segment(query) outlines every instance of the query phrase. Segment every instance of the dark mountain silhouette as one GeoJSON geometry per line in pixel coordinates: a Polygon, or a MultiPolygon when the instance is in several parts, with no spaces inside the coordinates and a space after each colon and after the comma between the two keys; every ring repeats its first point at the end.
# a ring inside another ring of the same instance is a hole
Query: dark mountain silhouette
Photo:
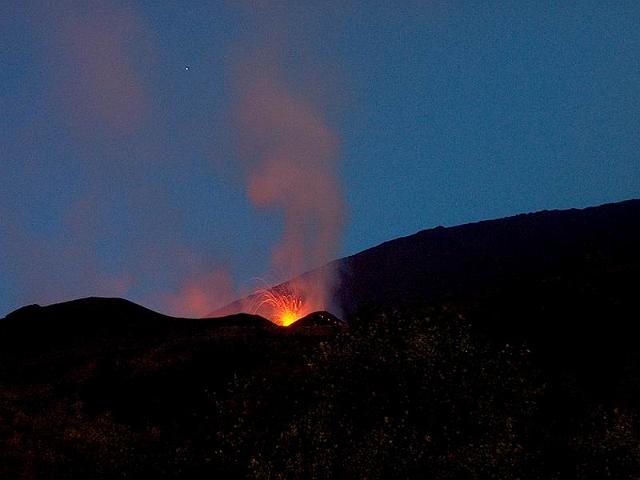
{"type": "MultiPolygon", "coordinates": [[[[639,393],[628,388],[630,368],[634,369],[640,357],[637,338],[640,333],[640,303],[637,296],[640,289],[640,199],[582,209],[544,211],[447,228],[438,227],[387,242],[352,256],[341,259],[329,266],[342,273],[334,302],[347,317],[363,309],[392,308],[409,309],[427,304],[451,304],[474,319],[474,328],[498,342],[525,342],[534,348],[542,363],[560,376],[570,372],[582,386],[605,396],[614,391],[640,401],[639,393]]],[[[318,270],[305,275],[317,275],[318,270]]]]}
{"type": "Polygon", "coordinates": [[[340,266],[344,274],[336,300],[350,313],[364,306],[408,307],[426,303],[450,303],[466,310],[474,319],[474,327],[493,337],[511,341],[527,341],[553,367],[569,365],[590,384],[600,381],[612,388],[623,388],[622,370],[636,357],[640,317],[640,304],[637,296],[640,286],[640,200],[632,200],[580,210],[547,211],[449,228],[440,227],[388,242],[341,261],[340,266]]]}
{"type": "MultiPolygon", "coordinates": [[[[640,263],[640,199],[581,209],[544,211],[446,228],[438,227],[387,242],[354,255],[333,262],[326,267],[340,271],[333,302],[336,309],[348,315],[365,306],[407,306],[435,301],[484,298],[496,292],[521,290],[521,296],[535,284],[550,282],[567,274],[575,276],[624,276],[637,271],[640,263]]],[[[211,316],[238,312],[243,302],[236,302],[215,312],[211,316]]],[[[321,273],[320,269],[302,275],[312,277],[321,273]]]]}
{"type": "Polygon", "coordinates": [[[340,261],[339,266],[343,274],[342,282],[337,294],[337,302],[349,313],[366,304],[402,305],[429,300],[486,296],[496,289],[526,287],[532,282],[547,281],[569,273],[577,277],[604,274],[620,274],[638,269],[640,262],[640,199],[583,209],[545,211],[448,228],[439,227],[388,242],[340,261]]]}
{"type": "Polygon", "coordinates": [[[223,317],[213,320],[185,319],[166,316],[124,299],[91,297],[47,306],[31,305],[23,307],[7,315],[0,323],[0,355],[17,350],[21,352],[42,352],[55,349],[113,343],[131,339],[137,342],[142,341],[158,340],[177,335],[197,335],[205,333],[211,329],[230,328],[242,328],[243,333],[255,329],[272,330],[276,325],[262,317],[246,314],[240,314],[223,317]]]}
{"type": "MultiPolygon", "coordinates": [[[[545,211],[447,228],[439,227],[387,242],[352,256],[338,260],[328,267],[342,272],[333,302],[346,317],[364,308],[409,308],[426,304],[449,302],[473,312],[476,328],[506,340],[526,340],[540,345],[553,363],[560,357],[565,361],[592,363],[595,352],[614,356],[635,347],[635,337],[639,331],[636,320],[640,318],[640,306],[636,298],[640,282],[640,199],[582,209],[545,211]]],[[[230,312],[240,307],[239,301],[219,311],[230,312]]],[[[304,275],[318,275],[319,270],[304,275]]]]}
{"type": "Polygon", "coordinates": [[[303,478],[640,478],[640,353],[637,323],[640,318],[640,200],[634,200],[581,210],[547,211],[449,228],[440,227],[395,240],[336,262],[343,280],[334,298],[346,323],[328,312],[316,312],[287,327],[279,327],[259,316],[242,314],[206,319],[170,318],[122,299],[90,298],[43,307],[35,305],[20,308],[0,322],[0,478],[200,478],[204,477],[303,478]]]}

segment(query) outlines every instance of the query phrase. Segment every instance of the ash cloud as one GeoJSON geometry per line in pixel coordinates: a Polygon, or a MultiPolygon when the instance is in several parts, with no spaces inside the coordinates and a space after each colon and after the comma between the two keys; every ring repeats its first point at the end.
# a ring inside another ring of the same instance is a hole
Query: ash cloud
{"type": "MultiPolygon", "coordinates": [[[[283,231],[279,241],[272,251],[272,270],[277,278],[288,279],[297,278],[288,285],[302,294],[307,311],[327,309],[337,275],[330,267],[324,268],[318,275],[298,277],[302,273],[329,263],[338,254],[345,217],[346,207],[338,174],[340,142],[338,135],[323,116],[321,105],[305,92],[305,84],[298,84],[293,88],[289,72],[284,66],[284,59],[291,50],[303,48],[287,36],[288,18],[277,10],[269,10],[270,15],[264,15],[271,3],[251,4],[255,14],[265,19],[257,30],[264,33],[263,38],[247,40],[235,68],[236,101],[234,111],[234,120],[237,136],[238,157],[245,171],[247,195],[255,206],[262,209],[277,209],[282,213],[283,231]]],[[[314,72],[305,71],[302,76],[298,70],[295,77],[313,78],[314,72]]]]}
{"type": "MultiPolygon", "coordinates": [[[[79,2],[62,0],[10,7],[11,15],[22,20],[41,49],[33,62],[41,77],[28,94],[39,98],[38,110],[18,129],[11,155],[3,153],[0,199],[0,267],[12,290],[9,308],[35,302],[45,304],[91,295],[127,297],[163,312],[181,316],[202,316],[240,296],[223,254],[216,245],[204,246],[190,235],[188,202],[181,203],[172,187],[178,178],[188,179],[191,165],[169,148],[171,140],[157,119],[171,110],[160,110],[156,63],[159,57],[157,36],[140,6],[112,0],[79,2]]],[[[248,199],[259,209],[280,211],[284,230],[272,253],[272,272],[262,276],[285,280],[332,260],[338,252],[345,207],[338,176],[340,140],[323,111],[322,73],[307,66],[316,64],[314,60],[287,66],[287,51],[305,51],[299,42],[304,19],[296,18],[285,3],[261,2],[241,5],[249,26],[231,54],[230,74],[233,103],[227,124],[217,123],[218,135],[235,135],[238,162],[214,173],[217,179],[246,190],[248,199]],[[240,169],[244,180],[238,183],[240,169]],[[293,23],[297,33],[291,36],[293,23]]],[[[334,278],[331,273],[297,285],[313,308],[324,308],[334,278]]],[[[214,161],[207,168],[221,167],[214,161]]]]}

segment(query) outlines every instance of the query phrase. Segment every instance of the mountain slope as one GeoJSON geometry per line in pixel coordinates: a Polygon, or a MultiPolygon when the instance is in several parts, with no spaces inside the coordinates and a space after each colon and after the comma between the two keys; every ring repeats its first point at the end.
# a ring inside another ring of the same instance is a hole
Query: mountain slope
{"type": "MultiPolygon", "coordinates": [[[[626,386],[640,359],[636,342],[640,331],[640,302],[636,299],[640,288],[640,199],[583,209],[545,211],[447,228],[439,227],[387,242],[352,256],[338,260],[329,267],[341,272],[341,279],[333,301],[347,318],[359,312],[375,311],[381,308],[418,309],[431,305],[451,304],[473,321],[473,328],[497,342],[525,342],[535,350],[541,364],[564,374],[570,371],[584,387],[606,397],[610,389],[623,392],[625,397],[640,398],[626,386]]],[[[236,302],[222,311],[228,312],[239,306],[236,302]]],[[[318,275],[319,270],[304,275],[318,275]]]]}
{"type": "Polygon", "coordinates": [[[626,271],[640,267],[640,199],[583,209],[545,211],[447,228],[440,227],[388,242],[339,261],[339,269],[343,272],[342,281],[336,295],[337,302],[349,313],[366,304],[405,304],[418,301],[481,295],[493,289],[511,287],[516,283],[533,279],[549,279],[570,271],[576,273],[626,271]]]}
{"type": "MultiPolygon", "coordinates": [[[[490,296],[504,289],[511,290],[520,285],[525,288],[532,283],[549,281],[566,275],[622,275],[636,273],[640,263],[640,199],[581,209],[545,211],[451,227],[438,227],[387,242],[303,275],[312,277],[321,274],[324,267],[339,271],[338,285],[334,294],[333,309],[348,315],[364,307],[413,305],[445,300],[458,300],[490,296]]],[[[238,301],[210,314],[215,316],[239,312],[244,302],[238,301]]]]}
{"type": "Polygon", "coordinates": [[[348,313],[349,328],[327,312],[317,312],[288,328],[277,327],[261,317],[241,314],[220,319],[194,320],[167,317],[121,299],[89,298],[46,307],[26,306],[0,322],[0,478],[176,478],[494,478],[640,478],[640,351],[638,347],[640,202],[632,201],[589,209],[539,213],[445,229],[440,227],[387,243],[340,261],[345,277],[336,298],[348,313]]]}

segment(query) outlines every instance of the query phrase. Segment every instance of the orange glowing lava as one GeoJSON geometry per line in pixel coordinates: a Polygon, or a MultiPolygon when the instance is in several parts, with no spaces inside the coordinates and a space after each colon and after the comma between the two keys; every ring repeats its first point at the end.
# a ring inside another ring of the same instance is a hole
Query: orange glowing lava
{"type": "Polygon", "coordinates": [[[274,289],[263,289],[258,292],[259,301],[258,305],[258,309],[266,305],[271,311],[272,321],[277,324],[283,326],[289,326],[304,316],[304,309],[303,311],[304,302],[302,297],[294,292],[284,289],[272,288],[274,289]]]}

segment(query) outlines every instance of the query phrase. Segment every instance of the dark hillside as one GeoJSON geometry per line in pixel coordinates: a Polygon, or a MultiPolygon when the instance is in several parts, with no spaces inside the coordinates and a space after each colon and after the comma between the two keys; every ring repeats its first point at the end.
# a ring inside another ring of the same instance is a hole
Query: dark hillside
{"type": "Polygon", "coordinates": [[[420,308],[425,305],[449,303],[464,309],[474,320],[474,328],[499,341],[526,342],[537,348],[545,363],[580,370],[586,381],[604,382],[602,388],[620,388],[622,368],[635,353],[639,329],[640,308],[636,293],[640,290],[640,199],[582,209],[545,211],[447,228],[439,227],[387,242],[350,257],[339,260],[333,265],[343,274],[334,301],[347,316],[363,308],[420,308]]]}
{"type": "Polygon", "coordinates": [[[640,199],[579,210],[546,211],[448,228],[440,227],[391,241],[339,261],[339,269],[344,273],[337,295],[337,301],[348,313],[366,305],[410,305],[415,302],[454,299],[475,299],[495,295],[503,289],[516,290],[521,286],[525,292],[532,283],[553,281],[564,275],[580,278],[586,275],[597,276],[601,274],[623,275],[637,271],[640,266],[640,199]]]}
{"type": "Polygon", "coordinates": [[[640,251],[640,200],[582,210],[543,212],[451,228],[438,228],[387,243],[340,261],[345,277],[337,296],[343,303],[348,326],[328,312],[316,312],[287,328],[277,327],[261,317],[243,314],[200,320],[170,318],[121,299],[90,298],[46,307],[28,306],[0,321],[0,478],[232,478],[580,478],[640,478],[640,352],[638,342],[640,251]]]}
{"type": "MultiPolygon", "coordinates": [[[[515,293],[523,305],[538,303],[545,285],[568,282],[576,289],[582,281],[585,288],[592,281],[616,284],[636,275],[640,266],[640,199],[582,209],[544,211],[452,227],[439,227],[389,241],[352,256],[333,262],[330,267],[340,272],[340,280],[334,296],[334,305],[347,316],[364,307],[401,307],[446,301],[481,303],[503,303],[509,299],[504,293],[515,293]]],[[[241,304],[236,302],[212,314],[236,312],[241,304]]],[[[314,271],[304,275],[316,275],[314,271]]]]}

